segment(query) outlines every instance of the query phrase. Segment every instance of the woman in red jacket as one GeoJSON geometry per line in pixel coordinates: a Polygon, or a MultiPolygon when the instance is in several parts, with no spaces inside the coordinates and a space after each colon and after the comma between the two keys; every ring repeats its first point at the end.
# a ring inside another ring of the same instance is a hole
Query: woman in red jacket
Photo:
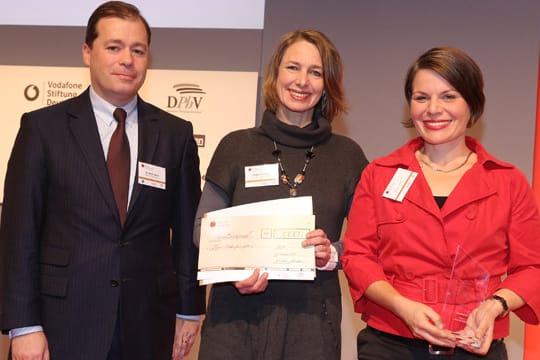
{"type": "Polygon", "coordinates": [[[503,338],[509,334],[509,311],[514,311],[524,322],[535,324],[539,323],[540,294],[540,219],[535,201],[526,177],[517,168],[490,155],[478,141],[466,135],[466,130],[478,121],[484,110],[483,78],[479,67],[467,54],[455,48],[441,47],[429,50],[418,58],[408,71],[405,86],[405,94],[410,107],[410,119],[403,124],[408,127],[415,127],[420,136],[410,141],[387,156],[374,160],[364,171],[355,193],[344,243],[343,267],[348,280],[356,311],[360,313],[368,326],[358,334],[358,359],[432,359],[434,355],[454,354],[453,358],[474,359],[486,353],[486,359],[507,359],[503,338]]]}

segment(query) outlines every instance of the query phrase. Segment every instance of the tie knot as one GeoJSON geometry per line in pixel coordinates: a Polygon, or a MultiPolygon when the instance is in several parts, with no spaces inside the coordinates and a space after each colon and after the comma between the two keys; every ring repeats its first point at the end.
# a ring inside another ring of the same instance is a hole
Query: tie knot
{"type": "Polygon", "coordinates": [[[113,116],[118,123],[124,123],[126,119],[126,112],[124,109],[120,108],[116,108],[113,113],[113,116]]]}

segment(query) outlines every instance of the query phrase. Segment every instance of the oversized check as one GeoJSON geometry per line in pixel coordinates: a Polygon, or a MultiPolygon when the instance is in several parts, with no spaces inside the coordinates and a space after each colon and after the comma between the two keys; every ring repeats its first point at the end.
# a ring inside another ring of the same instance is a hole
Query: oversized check
{"type": "Polygon", "coordinates": [[[243,280],[251,275],[255,269],[259,269],[263,272],[268,272],[268,279],[295,280],[313,280],[316,274],[315,263],[314,246],[302,247],[301,243],[306,237],[306,233],[314,229],[315,223],[315,216],[311,214],[303,215],[259,215],[255,216],[237,215],[224,216],[208,213],[202,220],[199,259],[199,266],[198,279],[204,284],[220,282],[243,280]]]}

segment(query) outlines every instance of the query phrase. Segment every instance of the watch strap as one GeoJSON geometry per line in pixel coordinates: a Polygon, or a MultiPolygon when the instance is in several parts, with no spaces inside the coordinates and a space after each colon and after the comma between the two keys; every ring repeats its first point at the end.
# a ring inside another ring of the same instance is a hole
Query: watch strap
{"type": "Polygon", "coordinates": [[[498,301],[502,306],[503,310],[498,316],[497,318],[502,318],[509,314],[509,308],[506,299],[501,296],[495,294],[491,296],[491,299],[498,301]]]}

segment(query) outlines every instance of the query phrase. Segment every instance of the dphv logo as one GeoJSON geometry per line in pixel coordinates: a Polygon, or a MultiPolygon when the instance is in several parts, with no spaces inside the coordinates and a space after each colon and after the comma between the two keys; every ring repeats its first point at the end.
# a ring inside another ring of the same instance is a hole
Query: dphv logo
{"type": "Polygon", "coordinates": [[[176,93],[174,96],[168,96],[167,105],[168,109],[175,109],[180,111],[189,112],[199,112],[201,105],[203,101],[203,95],[207,93],[197,84],[189,83],[182,83],[180,84],[172,85],[176,93]]]}

